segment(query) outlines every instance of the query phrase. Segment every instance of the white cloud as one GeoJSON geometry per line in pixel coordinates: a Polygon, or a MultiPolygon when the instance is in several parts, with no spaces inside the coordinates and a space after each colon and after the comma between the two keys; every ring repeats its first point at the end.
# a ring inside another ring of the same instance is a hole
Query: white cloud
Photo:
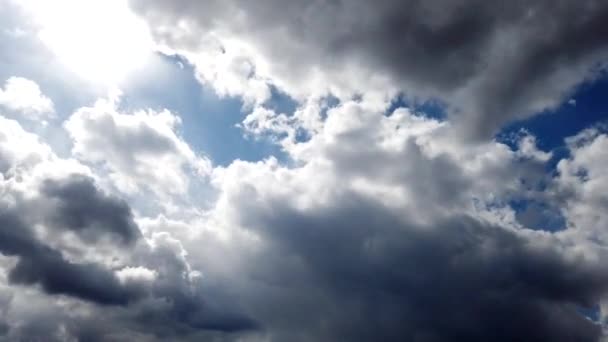
{"type": "Polygon", "coordinates": [[[3,199],[10,200],[15,191],[26,196],[33,196],[37,193],[37,189],[44,180],[62,178],[70,174],[80,174],[88,176],[92,176],[90,169],[74,160],[58,158],[50,146],[46,144],[35,134],[25,131],[17,121],[0,116],[0,189],[7,196],[3,199]]]}
{"type": "Polygon", "coordinates": [[[12,77],[5,81],[4,89],[0,89],[0,106],[3,106],[10,111],[18,112],[28,119],[44,119],[54,115],[54,106],[52,100],[42,93],[37,83],[22,77],[12,77]]]}
{"type": "Polygon", "coordinates": [[[603,5],[591,6],[576,2],[554,7],[550,1],[518,2],[499,7],[493,2],[470,1],[447,5],[441,1],[390,1],[374,5],[366,1],[285,3],[273,0],[254,5],[247,1],[235,0],[182,1],[178,3],[164,0],[148,1],[130,0],[131,7],[146,20],[161,51],[184,56],[195,65],[199,79],[212,84],[221,94],[237,94],[261,104],[267,97],[266,87],[273,85],[301,101],[309,97],[331,93],[344,101],[362,93],[392,96],[403,91],[410,100],[438,98],[446,102],[450,116],[468,136],[488,138],[507,122],[562,105],[577,84],[599,76],[608,54],[606,37],[596,29],[605,18],[603,5]],[[572,15],[581,19],[571,23],[572,15]]]}
{"type": "Polygon", "coordinates": [[[135,267],[126,267],[117,271],[116,274],[120,281],[124,283],[150,283],[154,281],[157,276],[157,272],[141,266],[135,267]]]}
{"type": "Polygon", "coordinates": [[[65,123],[65,127],[73,140],[73,152],[80,160],[101,166],[109,171],[110,177],[122,192],[133,193],[139,190],[148,189],[161,196],[183,195],[188,191],[190,172],[201,177],[209,172],[211,165],[208,159],[195,153],[176,131],[181,122],[178,116],[166,110],[158,112],[150,110],[131,113],[121,113],[116,107],[115,100],[100,100],[92,107],[79,108],[65,123]]]}
{"type": "Polygon", "coordinates": [[[559,174],[556,180],[557,186],[555,197],[562,206],[564,215],[568,221],[568,225],[573,229],[576,234],[580,234],[586,238],[599,240],[605,245],[608,241],[608,237],[604,229],[608,224],[608,175],[606,171],[608,167],[608,135],[600,128],[590,128],[569,139],[568,144],[570,149],[571,157],[560,161],[557,167],[559,174]]]}
{"type": "MultiPolygon", "coordinates": [[[[519,151],[513,152],[505,145],[495,142],[472,144],[458,138],[450,124],[419,116],[404,108],[397,109],[389,116],[382,115],[386,109],[374,101],[351,101],[329,110],[326,121],[310,133],[310,139],[304,142],[295,140],[295,129],[304,127],[298,119],[290,119],[267,110],[257,109],[245,119],[245,126],[253,134],[275,134],[282,138],[283,146],[299,167],[290,168],[279,165],[272,159],[256,164],[236,162],[226,168],[215,168],[213,181],[228,193],[238,184],[248,183],[246,188],[258,195],[272,193],[306,208],[331,204],[331,199],[338,193],[352,191],[399,210],[413,220],[426,222],[457,213],[478,214],[476,210],[492,208],[497,204],[504,206],[510,197],[526,191],[520,180],[525,178],[534,183],[539,176],[533,166],[547,162],[547,155],[536,148],[534,138],[529,135],[521,139],[519,151]]],[[[240,190],[233,196],[240,197],[240,190]]]]}

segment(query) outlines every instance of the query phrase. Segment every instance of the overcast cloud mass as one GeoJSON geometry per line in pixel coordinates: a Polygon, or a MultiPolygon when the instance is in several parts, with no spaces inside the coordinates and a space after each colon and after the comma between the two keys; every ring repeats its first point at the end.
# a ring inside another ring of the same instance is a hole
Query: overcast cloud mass
{"type": "Polygon", "coordinates": [[[84,0],[0,0],[0,203],[0,341],[216,341],[221,342],[446,341],[608,341],[608,121],[608,104],[593,93],[608,93],[608,2],[598,0],[522,1],[398,1],[84,0]],[[215,160],[219,150],[240,156],[226,163],[215,160]],[[201,127],[221,139],[209,145],[201,127]],[[227,139],[236,132],[240,138],[236,146],[227,139]],[[584,128],[563,134],[566,125],[584,128]],[[274,147],[262,151],[260,141],[274,147]]]}

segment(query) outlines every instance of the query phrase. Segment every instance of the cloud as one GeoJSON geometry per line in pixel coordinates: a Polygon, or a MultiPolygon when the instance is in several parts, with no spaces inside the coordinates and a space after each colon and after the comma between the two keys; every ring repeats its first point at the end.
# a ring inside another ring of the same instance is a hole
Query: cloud
{"type": "Polygon", "coordinates": [[[2,143],[0,146],[0,170],[5,177],[17,172],[21,169],[29,169],[39,163],[53,158],[53,153],[50,147],[41,143],[37,136],[23,130],[17,121],[8,119],[0,115],[0,135],[2,143]]]}
{"type": "MultiPolygon", "coordinates": [[[[601,333],[601,328],[578,313],[577,306],[592,306],[606,290],[606,269],[600,264],[570,260],[551,245],[560,243],[542,235],[529,236],[465,217],[452,217],[444,222],[435,222],[429,226],[417,226],[353,194],[334,199],[340,204],[326,209],[296,210],[283,199],[260,203],[252,208],[244,203],[236,208],[244,214],[241,223],[258,233],[269,245],[261,256],[245,262],[243,269],[252,274],[250,300],[267,329],[270,340],[302,340],[331,341],[343,339],[362,341],[434,340],[438,341],[467,340],[597,340],[601,333]]],[[[243,202],[252,202],[255,198],[241,197],[243,202]]]]}
{"type": "Polygon", "coordinates": [[[91,180],[80,176],[75,176],[64,180],[46,180],[43,185],[42,192],[49,200],[56,202],[51,220],[55,226],[75,231],[87,239],[94,239],[103,233],[110,234],[116,237],[118,241],[129,244],[140,238],[140,232],[133,219],[130,207],[125,202],[108,196],[99,191],[91,180]]]}
{"type": "Polygon", "coordinates": [[[539,139],[522,130],[507,143],[487,138],[505,123],[566,102],[575,86],[600,74],[606,55],[603,22],[608,11],[602,2],[515,2],[507,4],[469,0],[458,3],[386,1],[376,5],[364,1],[296,3],[225,1],[130,1],[131,7],[148,22],[160,52],[181,55],[195,65],[198,79],[212,85],[221,95],[241,97],[248,112],[240,127],[249,135],[270,137],[285,155],[256,161],[237,160],[217,167],[190,146],[180,133],[180,116],[168,110],[127,110],[117,95],[76,110],[52,133],[68,135],[71,146],[58,146],[23,128],[16,120],[0,119],[0,339],[64,341],[389,341],[600,341],[605,338],[608,283],[606,240],[606,132],[600,125],[566,140],[567,156],[538,149],[539,139]],[[447,106],[448,120],[435,119],[417,110],[416,101],[435,97],[447,106]],[[281,113],[269,104],[277,92],[292,97],[298,103],[293,113],[281,113]],[[563,218],[563,227],[552,230],[548,223],[551,216],[563,218]],[[410,109],[391,100],[403,93],[410,109]]]}
{"type": "Polygon", "coordinates": [[[606,194],[608,190],[608,179],[603,171],[608,165],[608,155],[606,148],[608,148],[608,136],[604,127],[600,125],[583,131],[567,140],[571,156],[560,161],[557,166],[559,174],[556,180],[556,193],[553,197],[560,205],[569,225],[588,238],[596,239],[605,243],[607,237],[602,228],[608,224],[608,216],[604,214],[608,206],[608,198],[606,194]]]}
{"type": "Polygon", "coordinates": [[[187,192],[189,183],[188,171],[203,175],[211,168],[209,160],[195,153],[176,132],[178,126],[181,122],[178,116],[166,110],[156,112],[151,110],[132,113],[122,113],[117,110],[115,100],[99,101],[92,107],[79,108],[64,124],[74,143],[73,152],[80,160],[90,163],[97,163],[108,169],[110,176],[121,191],[132,193],[145,189],[151,190],[157,194],[172,195],[181,195],[187,192]]]}
{"type": "Polygon", "coordinates": [[[209,300],[213,293],[203,293],[199,273],[190,266],[181,243],[166,232],[143,235],[137,224],[131,207],[123,200],[100,189],[97,173],[72,159],[61,159],[34,134],[26,132],[16,121],[0,118],[4,123],[0,129],[0,159],[5,167],[1,170],[0,189],[3,195],[0,200],[0,268],[4,271],[0,277],[0,289],[6,288],[12,299],[1,305],[0,319],[6,318],[8,338],[18,340],[27,338],[63,341],[74,338],[93,340],[158,339],[191,335],[197,337],[224,332],[238,332],[256,328],[255,321],[226,301],[209,300]],[[24,295],[40,301],[27,303],[20,302],[24,295]],[[40,306],[41,315],[34,315],[27,309],[40,306]],[[48,308],[54,308],[54,315],[44,313],[48,308]],[[157,329],[151,329],[150,324],[161,324],[157,329]],[[105,317],[101,322],[95,323],[99,316],[105,317]]]}
{"type": "Polygon", "coordinates": [[[289,168],[272,159],[255,163],[240,161],[214,171],[213,182],[221,193],[214,209],[198,230],[198,239],[186,234],[182,241],[207,280],[221,287],[230,284],[245,310],[258,320],[263,338],[270,341],[351,341],[556,340],[598,341],[602,335],[602,326],[581,314],[581,308],[595,309],[608,290],[608,270],[604,267],[605,253],[596,243],[567,234],[536,231],[518,221],[508,203],[519,196],[537,196],[534,187],[548,180],[538,174],[537,166],[545,163],[548,157],[536,149],[534,139],[526,134],[520,141],[521,150],[513,151],[498,142],[474,144],[451,137],[449,124],[421,117],[401,108],[385,116],[384,110],[353,101],[329,110],[324,127],[309,140],[288,147],[296,165],[289,168]],[[204,243],[206,250],[195,248],[204,243]]]}
{"type": "Polygon", "coordinates": [[[506,122],[552,108],[564,101],[575,86],[598,75],[608,53],[603,23],[608,17],[608,7],[601,1],[562,1],[557,4],[547,1],[501,3],[473,0],[451,4],[438,1],[386,1],[381,4],[372,4],[365,1],[294,3],[267,1],[253,5],[245,1],[145,1],[131,0],[131,7],[146,19],[161,49],[184,55],[196,66],[201,79],[214,85],[223,93],[226,80],[236,76],[239,86],[248,88],[227,92],[247,94],[254,88],[249,83],[269,82],[299,99],[329,91],[343,100],[358,94],[379,93],[390,96],[403,91],[411,98],[438,98],[447,102],[449,111],[461,120],[468,136],[488,137],[506,122]],[[249,64],[244,80],[241,67],[234,72],[222,67],[235,55],[249,64]]]}
{"type": "Polygon", "coordinates": [[[149,283],[153,282],[157,275],[157,273],[153,270],[148,269],[144,267],[138,266],[140,267],[127,267],[118,271],[117,274],[118,278],[124,283],[131,282],[144,282],[149,283]]]}
{"type": "MultiPolygon", "coordinates": [[[[608,290],[607,256],[597,241],[577,232],[585,222],[575,220],[564,232],[535,231],[516,215],[509,203],[514,199],[550,197],[569,199],[561,186],[561,173],[553,180],[541,170],[552,156],[537,149],[535,138],[525,133],[516,138],[515,150],[495,141],[471,142],[454,133],[453,123],[424,117],[404,107],[387,112],[388,101],[357,99],[327,109],[324,121],[309,122],[313,134],[301,141],[292,132],[304,123],[305,113],[324,107],[311,101],[294,120],[269,110],[250,119],[251,128],[277,135],[292,163],[285,166],[273,158],[257,162],[236,161],[227,166],[213,168],[209,178],[217,196],[212,207],[201,215],[135,217],[129,204],[98,186],[106,176],[113,183],[117,178],[96,164],[105,159],[128,177],[136,177],[119,162],[151,165],[153,156],[180,155],[180,143],[170,114],[122,114],[100,102],[94,107],[79,110],[65,123],[76,143],[75,154],[91,166],[58,167],[68,163],[14,121],[7,119],[0,146],[0,159],[5,161],[2,186],[6,194],[0,232],[5,235],[0,250],[7,260],[0,261],[7,274],[6,285],[16,299],[24,296],[23,291],[39,288],[43,308],[55,307],[58,314],[38,326],[24,313],[17,313],[18,299],[7,304],[8,337],[15,338],[30,336],[15,323],[19,319],[31,325],[30,334],[97,340],[184,340],[217,339],[221,341],[289,341],[514,340],[598,341],[603,333],[602,321],[588,319],[581,310],[597,310],[608,290]],[[73,309],[58,307],[64,301],[68,301],[73,309]],[[545,193],[537,190],[542,183],[549,187],[545,193]]],[[[570,140],[573,157],[562,163],[591,163],[584,157],[586,148],[600,141],[598,132],[590,131],[570,140]]],[[[153,191],[148,201],[156,201],[164,195],[153,191]]],[[[183,177],[197,177],[183,171],[183,177]]]]}
{"type": "MultiPolygon", "coordinates": [[[[8,279],[11,284],[38,285],[47,293],[68,295],[102,304],[124,304],[139,295],[121,286],[114,274],[104,265],[91,261],[82,260],[75,262],[66,257],[62,249],[68,247],[60,240],[66,230],[84,230],[91,236],[99,236],[123,229],[126,224],[130,234],[140,233],[132,220],[130,209],[125,204],[105,196],[97,191],[90,178],[86,178],[88,170],[72,161],[60,159],[33,134],[24,131],[16,121],[0,118],[4,123],[0,132],[3,139],[0,144],[0,161],[7,166],[1,170],[0,187],[3,195],[0,201],[0,228],[2,237],[1,254],[18,258],[8,274],[8,279]],[[80,191],[81,199],[69,197],[78,193],[78,185],[85,185],[79,189],[94,192],[80,191]],[[47,230],[55,224],[59,225],[57,230],[47,230]],[[58,203],[49,203],[49,197],[53,198],[58,203]],[[72,176],[72,172],[83,172],[78,176],[72,176]],[[48,197],[40,198],[41,191],[48,197]],[[78,206],[75,201],[81,201],[78,206]]],[[[134,240],[138,235],[127,235],[134,240]]]]}
{"type": "Polygon", "coordinates": [[[102,304],[125,304],[130,300],[135,298],[136,294],[121,286],[117,278],[108,270],[94,264],[77,264],[64,259],[60,252],[49,247],[38,241],[28,227],[21,221],[18,214],[4,211],[0,217],[0,222],[2,241],[0,252],[6,255],[19,257],[19,261],[9,274],[10,283],[21,284],[40,284],[44,291],[50,294],[65,294],[102,304]]]}
{"type": "Polygon", "coordinates": [[[38,84],[30,80],[20,77],[10,77],[5,84],[4,89],[0,89],[0,105],[11,111],[17,112],[29,119],[38,119],[47,118],[54,114],[54,107],[51,99],[42,94],[38,84]]]}

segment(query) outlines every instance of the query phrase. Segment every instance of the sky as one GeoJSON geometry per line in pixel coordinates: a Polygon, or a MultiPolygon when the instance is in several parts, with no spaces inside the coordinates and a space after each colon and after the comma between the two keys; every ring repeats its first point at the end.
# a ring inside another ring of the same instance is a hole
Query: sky
{"type": "Polygon", "coordinates": [[[600,0],[464,1],[366,0],[335,1],[223,0],[0,0],[0,217],[0,341],[214,341],[218,342],[449,341],[608,341],[608,24],[608,3],[600,0]]]}

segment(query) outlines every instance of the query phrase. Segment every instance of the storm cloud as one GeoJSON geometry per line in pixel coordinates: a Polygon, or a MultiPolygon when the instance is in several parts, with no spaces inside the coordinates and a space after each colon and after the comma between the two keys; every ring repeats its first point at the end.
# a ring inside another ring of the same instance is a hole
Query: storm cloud
{"type": "Polygon", "coordinates": [[[271,309],[262,310],[273,333],[272,340],[317,341],[351,340],[356,341],[458,341],[462,340],[527,341],[596,341],[601,335],[601,327],[580,314],[581,308],[593,308],[608,288],[608,269],[602,264],[563,255],[550,237],[539,234],[517,232],[467,217],[455,217],[427,226],[418,226],[375,204],[352,195],[339,199],[340,204],[331,208],[302,212],[278,202],[267,203],[269,209],[258,208],[253,217],[243,218],[243,224],[263,233],[274,247],[274,253],[245,265],[267,276],[262,280],[277,287],[276,291],[262,292],[271,309]],[[264,268],[275,258],[291,261],[277,268],[264,268]],[[285,306],[299,308],[294,310],[284,310],[285,306]]]}
{"type": "Polygon", "coordinates": [[[78,232],[85,236],[93,236],[106,233],[114,235],[121,242],[130,243],[140,238],[140,232],[135,223],[129,206],[123,201],[107,196],[99,191],[90,179],[83,177],[75,176],[65,180],[48,180],[43,183],[42,193],[50,199],[57,201],[56,210],[51,219],[55,225],[78,232]]]}
{"type": "Polygon", "coordinates": [[[36,239],[29,228],[19,218],[15,213],[3,212],[0,216],[0,229],[1,239],[0,252],[5,255],[20,257],[18,261],[9,274],[9,282],[29,285],[38,284],[47,292],[51,294],[65,294],[103,304],[126,304],[130,300],[135,298],[137,294],[122,286],[112,272],[97,265],[88,263],[82,264],[73,263],[65,259],[60,252],[47,246],[36,239]]]}

